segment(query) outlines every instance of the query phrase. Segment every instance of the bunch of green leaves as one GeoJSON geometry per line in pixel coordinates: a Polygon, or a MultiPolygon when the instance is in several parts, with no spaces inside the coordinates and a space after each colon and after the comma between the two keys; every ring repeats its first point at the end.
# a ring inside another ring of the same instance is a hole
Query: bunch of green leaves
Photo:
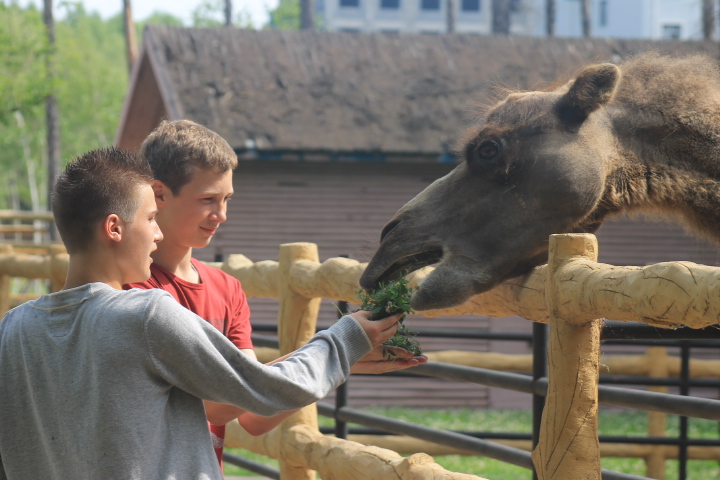
{"type": "MultiPolygon", "coordinates": [[[[385,283],[381,283],[370,294],[360,289],[356,293],[361,302],[360,309],[372,312],[371,320],[380,320],[392,315],[402,313],[400,320],[400,325],[395,335],[382,345],[402,348],[412,352],[416,355],[422,355],[422,350],[419,344],[415,339],[416,333],[409,331],[403,323],[407,314],[413,313],[410,304],[410,300],[413,290],[406,279],[402,277],[385,283]]],[[[385,355],[389,358],[395,357],[394,353],[386,348],[385,355]]]]}

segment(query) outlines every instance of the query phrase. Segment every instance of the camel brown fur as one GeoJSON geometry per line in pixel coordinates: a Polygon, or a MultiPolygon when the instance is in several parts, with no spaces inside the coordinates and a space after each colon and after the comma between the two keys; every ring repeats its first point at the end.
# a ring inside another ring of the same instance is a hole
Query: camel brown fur
{"type": "Polygon", "coordinates": [[[552,233],[595,232],[608,216],[622,212],[649,212],[680,218],[691,232],[720,242],[720,71],[715,60],[704,56],[677,58],[650,53],[631,59],[619,66],[603,64],[584,67],[569,83],[548,92],[513,92],[488,111],[479,125],[468,131],[461,149],[462,163],[449,174],[433,183],[404,206],[383,230],[381,244],[360,282],[367,289],[385,279],[439,261],[437,268],[428,276],[411,300],[416,310],[450,307],[547,261],[547,241],[552,233]]]}

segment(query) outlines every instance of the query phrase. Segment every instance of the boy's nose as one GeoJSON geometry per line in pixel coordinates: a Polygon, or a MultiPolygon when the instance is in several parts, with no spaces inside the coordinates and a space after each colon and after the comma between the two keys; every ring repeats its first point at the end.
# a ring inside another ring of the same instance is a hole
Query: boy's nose
{"type": "Polygon", "coordinates": [[[157,243],[163,240],[164,237],[162,232],[158,226],[154,234],[154,238],[153,239],[155,243],[157,243]]]}
{"type": "Polygon", "coordinates": [[[226,209],[227,210],[224,206],[213,212],[212,217],[213,215],[214,219],[220,223],[222,223],[227,220],[226,209]]]}

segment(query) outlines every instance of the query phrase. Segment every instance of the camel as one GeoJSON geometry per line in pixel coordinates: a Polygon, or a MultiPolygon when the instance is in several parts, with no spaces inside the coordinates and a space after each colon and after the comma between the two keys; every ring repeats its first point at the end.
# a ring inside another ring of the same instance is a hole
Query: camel
{"type": "Polygon", "coordinates": [[[514,92],[488,110],[479,125],[469,129],[459,150],[460,164],[445,177],[441,177],[401,208],[383,229],[380,245],[359,282],[367,290],[390,278],[432,264],[439,263],[414,294],[410,305],[417,311],[451,307],[547,261],[549,235],[560,233],[594,233],[608,216],[624,212],[646,212],[679,218],[691,232],[720,242],[720,70],[715,59],[700,55],[680,58],[648,53],[619,64],[600,64],[583,67],[570,82],[548,91],[514,92]]]}

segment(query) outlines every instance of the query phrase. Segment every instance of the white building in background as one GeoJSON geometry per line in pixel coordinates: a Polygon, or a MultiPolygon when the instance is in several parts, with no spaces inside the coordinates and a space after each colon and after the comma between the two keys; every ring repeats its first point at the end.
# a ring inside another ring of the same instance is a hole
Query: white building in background
{"type": "MultiPolygon", "coordinates": [[[[326,30],[334,31],[399,32],[426,33],[445,33],[447,26],[447,0],[322,0],[321,12],[326,30]]],[[[455,28],[458,33],[490,34],[492,29],[491,0],[455,0],[455,28]]],[[[531,23],[532,17],[527,15],[527,10],[523,5],[523,0],[510,0],[512,5],[511,24],[512,33],[523,34],[532,34],[535,26],[531,23]]]]}
{"type": "MultiPolygon", "coordinates": [[[[593,37],[668,39],[702,39],[702,0],[591,0],[591,29],[593,37]]],[[[317,0],[317,8],[325,29],[335,31],[441,33],[446,32],[448,0],[317,0]]],[[[455,9],[456,33],[490,34],[492,30],[492,0],[454,0],[455,9]]],[[[545,36],[545,0],[511,0],[511,34],[545,36]]],[[[580,0],[555,0],[556,6],[555,34],[559,37],[582,37],[580,0]]],[[[716,5],[716,14],[720,9],[716,5]]]]}

